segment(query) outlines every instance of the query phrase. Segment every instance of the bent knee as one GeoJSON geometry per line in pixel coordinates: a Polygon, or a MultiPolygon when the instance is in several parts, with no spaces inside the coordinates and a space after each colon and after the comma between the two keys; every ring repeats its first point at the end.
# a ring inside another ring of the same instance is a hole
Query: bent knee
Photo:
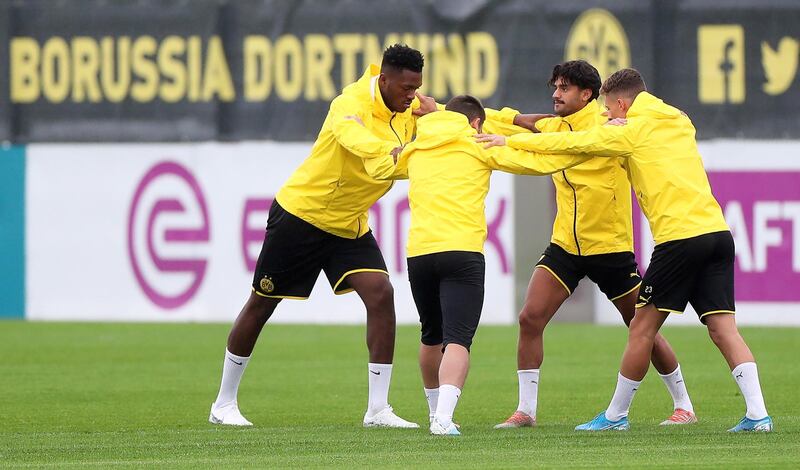
{"type": "Polygon", "coordinates": [[[243,310],[244,314],[257,318],[260,320],[265,321],[270,318],[276,307],[281,300],[280,298],[268,298],[252,293],[243,310]]]}
{"type": "Polygon", "coordinates": [[[652,328],[652,326],[640,321],[634,319],[628,327],[629,331],[629,340],[646,340],[654,342],[659,334],[657,329],[652,328]]]}
{"type": "Polygon", "coordinates": [[[723,344],[731,341],[736,340],[739,335],[738,331],[723,331],[716,329],[709,328],[708,331],[710,339],[717,345],[723,344]]]}
{"type": "Polygon", "coordinates": [[[544,309],[531,306],[526,303],[519,315],[519,323],[520,329],[528,333],[541,333],[544,329],[548,322],[550,317],[544,309]]]}
{"type": "Polygon", "coordinates": [[[379,283],[376,283],[363,300],[368,310],[393,310],[393,288],[390,282],[387,281],[379,283]]]}
{"type": "Polygon", "coordinates": [[[388,306],[392,306],[393,302],[393,287],[390,282],[386,281],[386,282],[380,284],[376,291],[375,299],[374,300],[377,305],[385,307],[388,306]]]}

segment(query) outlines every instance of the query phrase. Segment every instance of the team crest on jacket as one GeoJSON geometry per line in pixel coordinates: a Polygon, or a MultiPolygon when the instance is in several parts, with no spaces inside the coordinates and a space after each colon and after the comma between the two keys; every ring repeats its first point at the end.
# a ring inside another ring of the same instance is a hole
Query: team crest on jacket
{"type": "Polygon", "coordinates": [[[261,289],[266,293],[270,293],[274,290],[275,286],[273,282],[270,278],[265,276],[265,277],[261,279],[260,284],[259,284],[261,289]]]}

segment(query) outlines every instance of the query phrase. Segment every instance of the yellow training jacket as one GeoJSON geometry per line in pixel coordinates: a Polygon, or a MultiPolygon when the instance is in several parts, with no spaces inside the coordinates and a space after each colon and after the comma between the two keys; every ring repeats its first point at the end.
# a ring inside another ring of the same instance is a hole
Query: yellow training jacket
{"type": "MultiPolygon", "coordinates": [[[[552,178],[556,191],[557,214],[554,221],[551,241],[570,253],[578,255],[591,255],[633,251],[631,203],[631,190],[622,158],[591,159],[575,167],[553,174],[552,178]]],[[[581,131],[602,125],[608,120],[601,113],[600,105],[593,99],[584,108],[569,116],[543,119],[537,122],[536,127],[543,133],[556,132],[581,131]]]]}
{"type": "Polygon", "coordinates": [[[334,99],[310,155],[295,171],[276,195],[277,200],[286,211],[325,231],[344,238],[356,238],[368,233],[368,209],[391,188],[392,183],[371,177],[393,171],[394,163],[388,156],[393,148],[406,144],[411,140],[415,129],[415,119],[411,109],[419,106],[416,98],[412,107],[402,113],[392,113],[383,102],[377,83],[380,66],[372,64],[358,81],[346,87],[341,95],[334,99]],[[354,120],[344,118],[352,115],[357,116],[364,122],[363,126],[354,120]]]}
{"type": "MultiPolygon", "coordinates": [[[[572,168],[555,173],[551,176],[555,187],[557,213],[554,221],[551,241],[573,255],[591,255],[633,251],[630,186],[622,158],[607,159],[593,159],[572,168]]],[[[536,126],[540,132],[563,132],[587,130],[603,124],[607,119],[602,116],[600,106],[596,100],[592,100],[584,108],[569,116],[548,118],[537,121],[536,126]]],[[[506,107],[493,116],[496,120],[511,124],[518,111],[506,107]]],[[[497,127],[488,132],[508,136],[529,130],[516,126],[504,128],[497,127]]]]}
{"type": "Polygon", "coordinates": [[[411,257],[446,251],[463,251],[482,252],[487,232],[484,201],[488,192],[491,171],[495,169],[521,174],[543,175],[586,161],[586,157],[535,157],[526,152],[503,147],[486,150],[474,141],[475,130],[470,126],[466,117],[458,112],[436,111],[417,120],[417,139],[405,147],[398,160],[395,175],[386,177],[397,177],[406,174],[409,179],[409,202],[411,210],[411,221],[407,246],[407,256],[411,257]]]}
{"type": "Polygon", "coordinates": [[[642,92],[637,96],[627,114],[627,124],[623,126],[600,126],[588,131],[571,133],[533,134],[521,134],[507,138],[507,144],[514,148],[543,153],[590,155],[602,157],[623,157],[627,159],[628,177],[633,186],[640,205],[649,222],[656,244],[693,237],[708,233],[729,230],[719,205],[712,194],[695,139],[695,128],[685,114],[647,92],[642,92]]]}

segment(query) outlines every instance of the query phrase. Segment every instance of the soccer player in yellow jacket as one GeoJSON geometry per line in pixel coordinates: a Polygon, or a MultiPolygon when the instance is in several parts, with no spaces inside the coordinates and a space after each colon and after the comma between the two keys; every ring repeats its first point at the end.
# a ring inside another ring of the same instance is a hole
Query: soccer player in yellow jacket
{"type": "MultiPolygon", "coordinates": [[[[773,424],[765,406],[754,356],[738,331],[735,320],[734,285],[734,242],[719,205],[712,193],[695,140],[695,129],[688,116],[649,93],[640,74],[635,69],[622,69],[608,78],[602,88],[609,117],[623,125],[597,127],[585,132],[518,135],[507,138],[507,144],[514,148],[543,153],[586,155],[626,159],[629,179],[654,236],[655,248],[638,294],[635,316],[630,326],[628,339],[611,404],[591,421],[578,426],[576,430],[594,431],[629,428],[628,415],[631,402],[647,371],[656,334],[670,313],[681,313],[690,302],[728,364],[745,401],[746,414],[729,432],[772,431],[773,424]]],[[[486,139],[498,144],[506,139],[498,137],[486,139]]]]}
{"type": "MultiPolygon", "coordinates": [[[[641,279],[634,256],[631,214],[631,191],[626,172],[624,158],[594,158],[575,167],[552,174],[557,210],[550,244],[539,259],[531,277],[524,304],[519,316],[518,367],[519,400],[517,410],[495,429],[535,426],[541,365],[544,357],[543,334],[546,326],[566,299],[572,294],[582,278],[587,277],[594,282],[619,311],[626,325],[632,320],[641,279]]],[[[494,119],[508,123],[527,122],[533,132],[566,132],[587,130],[602,125],[607,121],[598,102],[601,80],[596,68],[582,59],[558,64],[553,68],[549,84],[554,90],[552,96],[556,116],[538,119],[531,125],[532,115],[521,115],[514,110],[504,109],[494,119]]],[[[663,424],[685,424],[697,421],[676,356],[668,342],[659,333],[655,340],[652,361],[673,399],[673,413],[663,424]]],[[[499,129],[506,136],[515,129],[499,129]]]]}
{"type": "Polygon", "coordinates": [[[324,271],[334,292],[342,294],[355,290],[365,304],[367,315],[367,329],[369,393],[368,407],[363,420],[364,426],[380,426],[410,428],[419,426],[395,415],[388,401],[395,337],[395,314],[392,289],[384,260],[367,222],[367,210],[391,188],[391,182],[375,180],[371,173],[384,171],[376,162],[413,139],[416,118],[411,111],[416,91],[422,84],[423,56],[417,51],[400,44],[389,47],[384,53],[381,66],[371,65],[357,82],[346,87],[341,95],[334,99],[310,155],[289,178],[277,194],[269,213],[264,243],[256,267],[250,296],[234,323],[228,339],[219,394],[212,406],[209,419],[212,423],[245,426],[252,424],[241,415],[237,401],[238,386],[260,332],[282,299],[304,299],[308,297],[320,272],[324,271]]]}
{"type": "Polygon", "coordinates": [[[385,177],[393,178],[406,175],[409,179],[409,201],[411,217],[407,246],[409,281],[421,324],[420,367],[431,413],[430,433],[460,435],[452,419],[469,368],[469,350],[480,318],[483,301],[485,268],[483,247],[487,234],[485,203],[492,169],[521,174],[542,175],[583,162],[586,157],[533,158],[526,152],[505,149],[485,151],[473,138],[486,119],[484,109],[477,98],[461,95],[450,100],[443,111],[432,113],[419,119],[416,140],[404,148],[393,171],[386,173],[385,177]]]}

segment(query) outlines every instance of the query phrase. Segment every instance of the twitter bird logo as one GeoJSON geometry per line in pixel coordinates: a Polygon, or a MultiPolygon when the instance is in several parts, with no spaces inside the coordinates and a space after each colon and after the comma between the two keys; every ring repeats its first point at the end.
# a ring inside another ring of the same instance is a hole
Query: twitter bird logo
{"type": "Polygon", "coordinates": [[[794,39],[790,37],[783,37],[780,41],[776,50],[772,49],[768,42],[765,41],[761,43],[762,58],[762,64],[767,81],[762,86],[763,91],[770,95],[779,95],[785,92],[791,85],[795,77],[798,65],[798,58],[800,50],[800,41],[794,39]]]}

